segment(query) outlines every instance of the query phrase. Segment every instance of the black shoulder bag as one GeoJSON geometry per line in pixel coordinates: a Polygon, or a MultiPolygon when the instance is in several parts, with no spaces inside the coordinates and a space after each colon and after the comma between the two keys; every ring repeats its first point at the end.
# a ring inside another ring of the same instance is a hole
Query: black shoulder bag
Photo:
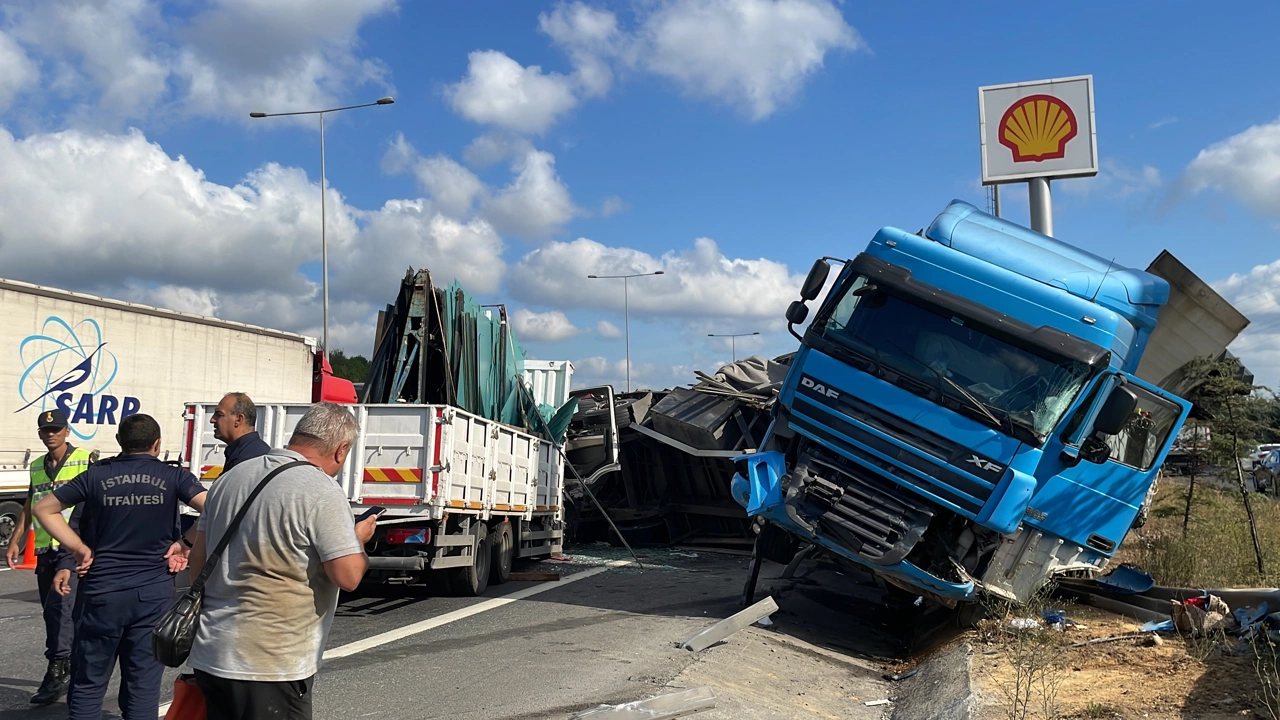
{"type": "Polygon", "coordinates": [[[260,481],[229,524],[223,536],[207,559],[202,571],[182,598],[158,620],[153,630],[152,648],[155,658],[168,667],[180,667],[186,662],[199,626],[199,618],[206,583],[253,502],[270,481],[285,470],[311,464],[306,461],[294,461],[274,469],[260,481]]]}

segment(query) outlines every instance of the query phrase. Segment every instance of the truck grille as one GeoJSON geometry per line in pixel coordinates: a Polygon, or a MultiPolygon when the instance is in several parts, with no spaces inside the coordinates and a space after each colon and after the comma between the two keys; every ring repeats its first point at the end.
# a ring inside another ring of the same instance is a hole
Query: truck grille
{"type": "Polygon", "coordinates": [[[881,565],[897,564],[910,552],[926,529],[934,513],[934,508],[897,485],[881,478],[836,455],[812,449],[807,459],[810,480],[806,487],[807,501],[801,512],[816,516],[823,533],[838,539],[842,545],[854,550],[869,561],[881,565]]]}
{"type": "MultiPolygon", "coordinates": [[[[796,397],[791,422],[796,428],[890,475],[903,484],[931,494],[976,517],[994,490],[994,484],[964,475],[939,462],[935,462],[885,440],[830,411],[801,397],[796,397]],[[835,436],[832,430],[856,441],[901,464],[885,461],[835,436]],[[927,475],[933,482],[923,480],[902,466],[910,467],[927,475]]],[[[963,447],[858,401],[844,401],[841,409],[880,431],[933,456],[950,459],[963,456],[965,451],[963,447]]]]}

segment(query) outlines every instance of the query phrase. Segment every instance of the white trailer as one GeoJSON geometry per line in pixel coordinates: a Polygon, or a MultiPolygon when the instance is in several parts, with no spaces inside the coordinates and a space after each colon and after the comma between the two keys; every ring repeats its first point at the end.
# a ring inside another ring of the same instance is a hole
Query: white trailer
{"type": "Polygon", "coordinates": [[[162,427],[162,459],[176,458],[184,429],[180,410],[190,397],[219,398],[227,391],[245,391],[257,402],[304,402],[312,399],[316,340],[291,333],[0,278],[0,476],[0,547],[6,545],[29,484],[27,468],[31,460],[45,451],[36,434],[36,416],[43,411],[59,407],[69,412],[73,445],[99,451],[104,457],[118,453],[114,427],[126,416],[139,412],[153,415],[162,427]]]}
{"type": "MultiPolygon", "coordinates": [[[[556,445],[520,430],[446,405],[360,404],[349,406],[360,426],[360,436],[338,478],[357,516],[373,505],[388,508],[369,547],[371,580],[423,580],[429,571],[444,571],[454,593],[473,597],[484,592],[488,584],[506,582],[514,559],[550,556],[561,551],[563,532],[563,457],[556,445]]],[[[209,484],[214,482],[223,464],[223,445],[213,438],[208,419],[215,405],[209,403],[191,403],[186,406],[183,464],[209,484]]],[[[297,422],[310,407],[306,404],[259,405],[259,432],[272,447],[284,447],[297,422]]]]}

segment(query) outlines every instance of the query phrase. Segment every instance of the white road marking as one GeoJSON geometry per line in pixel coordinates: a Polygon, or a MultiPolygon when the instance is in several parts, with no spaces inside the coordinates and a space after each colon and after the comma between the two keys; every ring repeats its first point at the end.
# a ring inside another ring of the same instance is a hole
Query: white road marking
{"type": "Polygon", "coordinates": [[[491,599],[454,611],[326,651],[323,656],[324,661],[345,657],[377,647],[417,634],[524,599],[531,597],[630,563],[632,561],[614,561],[605,565],[573,574],[556,581],[540,583],[517,591],[505,596],[491,599]]]}
{"type": "Polygon", "coordinates": [[[2,567],[4,568],[0,568],[0,572],[12,570],[12,568],[8,567],[2,567]]]}
{"type": "MultiPolygon", "coordinates": [[[[633,564],[630,560],[608,562],[604,565],[565,576],[559,581],[543,582],[517,591],[505,596],[494,598],[457,610],[345,645],[327,650],[323,655],[324,661],[346,657],[414,635],[521,600],[594,576],[615,568],[633,564]]],[[[159,707],[159,717],[163,718],[172,703],[165,703],[159,707]]]]}

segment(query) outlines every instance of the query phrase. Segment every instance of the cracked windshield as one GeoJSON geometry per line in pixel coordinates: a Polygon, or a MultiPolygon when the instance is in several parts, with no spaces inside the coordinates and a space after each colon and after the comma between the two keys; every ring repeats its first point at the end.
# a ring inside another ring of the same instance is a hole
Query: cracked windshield
{"type": "Polygon", "coordinates": [[[844,295],[826,325],[824,336],[882,365],[925,382],[998,421],[1005,418],[1042,436],[1049,434],[1088,379],[1091,368],[1078,361],[1042,357],[966,325],[960,317],[940,315],[877,289],[872,284],[863,289],[865,278],[858,278],[844,295]]]}

